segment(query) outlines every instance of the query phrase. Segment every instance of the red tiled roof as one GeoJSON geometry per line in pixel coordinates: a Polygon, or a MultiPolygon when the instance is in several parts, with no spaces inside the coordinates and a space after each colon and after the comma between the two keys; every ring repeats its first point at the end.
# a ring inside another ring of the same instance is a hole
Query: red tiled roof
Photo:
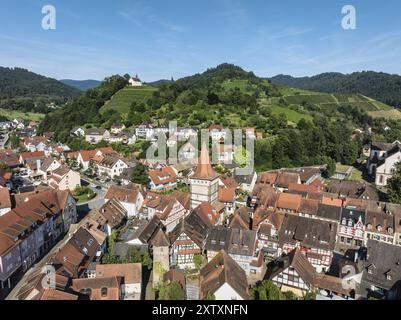
{"type": "Polygon", "coordinates": [[[6,188],[0,188],[0,208],[11,208],[11,202],[10,193],[8,189],[6,188]]]}
{"type": "Polygon", "coordinates": [[[292,191],[304,192],[308,193],[310,192],[314,192],[318,191],[318,188],[316,186],[310,185],[300,184],[294,183],[290,183],[288,187],[289,190],[292,191]]]}
{"type": "Polygon", "coordinates": [[[140,191],[138,187],[129,187],[131,188],[114,185],[112,185],[108,190],[104,198],[109,200],[111,199],[115,199],[119,201],[124,202],[135,203],[137,200],[138,195],[140,191]]]}
{"type": "Polygon", "coordinates": [[[124,284],[130,284],[141,283],[142,279],[142,263],[128,263],[124,264],[120,264],[96,265],[96,277],[110,277],[115,276],[124,278],[124,284]]]}
{"type": "Polygon", "coordinates": [[[28,159],[35,158],[45,157],[45,155],[44,151],[38,151],[34,152],[24,152],[20,154],[21,157],[24,161],[28,159]]]}
{"type": "Polygon", "coordinates": [[[175,172],[172,167],[165,167],[167,168],[163,168],[160,170],[149,170],[148,174],[150,178],[155,185],[167,184],[168,183],[174,182],[177,180],[177,176],[175,172]]]}
{"type": "Polygon", "coordinates": [[[297,211],[299,210],[301,203],[302,197],[301,195],[284,193],[280,193],[278,199],[277,204],[277,208],[283,209],[287,209],[297,211]]]}
{"type": "Polygon", "coordinates": [[[343,201],[341,199],[331,198],[323,196],[322,200],[322,204],[335,206],[338,207],[342,207],[343,201]]]}
{"type": "Polygon", "coordinates": [[[230,203],[234,202],[236,198],[235,189],[236,188],[219,188],[218,195],[218,200],[221,202],[226,203],[230,203]]]}

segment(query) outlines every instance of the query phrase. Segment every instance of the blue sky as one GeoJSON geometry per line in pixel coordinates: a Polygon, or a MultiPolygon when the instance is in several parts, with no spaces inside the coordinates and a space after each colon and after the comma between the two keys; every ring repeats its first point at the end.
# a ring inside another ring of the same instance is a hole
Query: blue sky
{"type": "Polygon", "coordinates": [[[345,1],[331,0],[170,0],[67,0],[0,0],[0,66],[19,66],[54,78],[91,79],[101,79],[112,74],[137,73],[145,81],[190,75],[223,62],[234,63],[261,76],[271,76],[282,73],[301,76],[333,71],[348,73],[353,71],[370,70],[401,74],[401,0],[349,0],[345,1]],[[48,4],[54,5],[57,11],[57,30],[42,30],[41,25],[42,16],[41,7],[48,4]],[[357,15],[357,30],[344,30],[341,26],[342,15],[341,8],[347,4],[355,5],[357,15]]]}

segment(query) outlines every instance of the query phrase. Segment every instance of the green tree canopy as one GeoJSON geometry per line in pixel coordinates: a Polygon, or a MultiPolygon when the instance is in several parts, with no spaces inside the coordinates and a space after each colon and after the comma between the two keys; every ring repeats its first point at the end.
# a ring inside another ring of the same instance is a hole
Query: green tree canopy
{"type": "Polygon", "coordinates": [[[181,285],[178,281],[173,281],[171,282],[165,282],[160,285],[159,290],[159,300],[185,300],[185,293],[181,285]]]}
{"type": "Polygon", "coordinates": [[[401,162],[398,162],[395,166],[395,167],[393,171],[392,176],[387,182],[387,191],[389,200],[394,203],[401,204],[401,162]]]}
{"type": "Polygon", "coordinates": [[[135,183],[143,185],[147,185],[149,182],[149,178],[146,168],[143,164],[137,164],[134,168],[131,176],[131,180],[134,184],[135,183]]]}

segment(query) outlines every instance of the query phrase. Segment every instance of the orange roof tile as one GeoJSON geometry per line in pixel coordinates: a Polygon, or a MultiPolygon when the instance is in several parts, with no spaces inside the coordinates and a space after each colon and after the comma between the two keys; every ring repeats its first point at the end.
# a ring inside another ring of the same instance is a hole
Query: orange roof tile
{"type": "Polygon", "coordinates": [[[302,199],[301,195],[285,193],[280,193],[278,199],[277,204],[277,208],[283,209],[287,209],[291,210],[298,211],[300,207],[302,199]]]}
{"type": "Polygon", "coordinates": [[[226,203],[230,203],[235,202],[236,196],[235,192],[235,188],[220,188],[218,192],[218,200],[221,202],[226,203]]]}

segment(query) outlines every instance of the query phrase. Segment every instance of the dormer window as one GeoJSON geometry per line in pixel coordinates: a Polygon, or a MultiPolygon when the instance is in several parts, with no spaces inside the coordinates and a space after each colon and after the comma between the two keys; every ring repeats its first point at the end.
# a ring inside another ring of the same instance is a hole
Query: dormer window
{"type": "Polygon", "coordinates": [[[351,227],[352,227],[353,223],[352,219],[351,218],[348,222],[348,226],[351,227]]]}
{"type": "Polygon", "coordinates": [[[345,225],[346,225],[346,219],[344,217],[342,220],[342,224],[345,225]]]}
{"type": "Polygon", "coordinates": [[[368,224],[367,227],[368,230],[371,230],[372,229],[372,225],[370,224],[368,224]]]}
{"type": "Polygon", "coordinates": [[[377,226],[377,231],[380,232],[382,231],[382,226],[380,225],[377,226]]]}

